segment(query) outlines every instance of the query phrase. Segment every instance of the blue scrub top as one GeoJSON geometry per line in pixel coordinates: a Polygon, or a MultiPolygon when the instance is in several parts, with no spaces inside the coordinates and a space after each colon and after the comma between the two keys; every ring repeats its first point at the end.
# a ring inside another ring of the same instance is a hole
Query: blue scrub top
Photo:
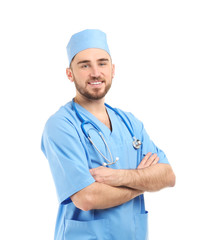
{"type": "MultiPolygon", "coordinates": [[[[144,200],[142,195],[124,204],[109,209],[84,211],[77,208],[70,199],[70,196],[96,181],[91,175],[89,169],[101,166],[105,161],[102,156],[98,153],[85,136],[81,129],[81,122],[72,107],[72,102],[69,102],[48,119],[43,132],[41,148],[49,162],[50,167],[55,184],[58,198],[60,204],[56,223],[55,236],[55,240],[92,240],[96,239],[101,240],[144,240],[148,239],[147,232],[147,213],[144,208],[144,200]]],[[[119,157],[119,162],[108,167],[115,169],[134,169],[138,166],[145,154],[149,152],[157,153],[160,159],[159,163],[169,163],[163,151],[158,148],[150,139],[144,128],[143,124],[130,113],[124,112],[117,108],[117,110],[124,118],[133,131],[136,138],[141,140],[142,144],[140,149],[135,150],[132,145],[132,138],[127,128],[121,119],[115,112],[108,108],[107,109],[112,126],[112,131],[101,122],[92,114],[78,104],[74,103],[81,116],[85,119],[95,123],[101,130],[112,154],[113,158],[119,157]]],[[[98,133],[94,129],[91,124],[86,124],[85,128],[98,149],[110,160],[110,156],[108,150],[98,133]]]]}

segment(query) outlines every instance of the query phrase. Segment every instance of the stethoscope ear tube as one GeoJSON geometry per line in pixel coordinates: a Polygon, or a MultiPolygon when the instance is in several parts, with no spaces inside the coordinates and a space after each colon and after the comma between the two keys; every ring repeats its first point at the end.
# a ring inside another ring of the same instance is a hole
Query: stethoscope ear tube
{"type": "Polygon", "coordinates": [[[107,163],[105,162],[101,165],[105,167],[108,166],[109,166],[116,163],[119,159],[117,156],[114,162],[107,163]]]}

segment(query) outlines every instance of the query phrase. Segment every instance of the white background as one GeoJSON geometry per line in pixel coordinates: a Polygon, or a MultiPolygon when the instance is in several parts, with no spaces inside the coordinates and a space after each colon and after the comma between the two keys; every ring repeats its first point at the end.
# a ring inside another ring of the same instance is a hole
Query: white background
{"type": "Polygon", "coordinates": [[[150,136],[157,145],[165,151],[176,174],[176,184],[175,188],[163,190],[157,193],[146,193],[146,207],[150,214],[149,223],[151,240],[196,239],[206,239],[204,216],[206,212],[205,201],[206,166],[205,152],[206,116],[205,112],[206,48],[206,8],[205,1],[196,0],[150,1],[106,1],[89,0],[85,1],[53,1],[41,0],[32,1],[1,1],[0,6],[1,41],[0,46],[0,108],[1,112],[0,137],[1,144],[0,187],[1,191],[0,204],[0,239],[42,239],[47,240],[53,239],[53,235],[58,207],[56,194],[48,163],[40,149],[41,136],[45,122],[60,106],[71,100],[75,93],[74,86],[66,79],[65,70],[67,66],[66,46],[72,34],[86,28],[98,28],[106,32],[113,60],[116,65],[116,74],[112,88],[107,97],[106,101],[111,105],[131,112],[143,122],[150,136]]]}

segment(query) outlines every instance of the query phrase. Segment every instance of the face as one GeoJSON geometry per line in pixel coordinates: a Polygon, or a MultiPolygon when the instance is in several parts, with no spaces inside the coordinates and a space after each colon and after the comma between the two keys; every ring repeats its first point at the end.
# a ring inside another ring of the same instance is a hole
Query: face
{"type": "Polygon", "coordinates": [[[83,97],[89,100],[99,100],[103,98],[111,87],[113,76],[114,78],[114,66],[111,61],[110,55],[105,51],[101,49],[90,48],[92,49],[87,49],[80,52],[75,56],[71,64],[71,68],[67,69],[67,75],[70,80],[75,83],[75,85],[77,92],[77,97],[83,97]]]}

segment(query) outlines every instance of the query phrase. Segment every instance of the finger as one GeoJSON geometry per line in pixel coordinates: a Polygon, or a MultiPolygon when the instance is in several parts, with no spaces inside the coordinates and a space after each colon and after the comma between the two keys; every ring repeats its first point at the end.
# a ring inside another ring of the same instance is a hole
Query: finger
{"type": "Polygon", "coordinates": [[[89,170],[91,175],[94,176],[96,172],[96,169],[98,168],[94,168],[89,170]]]}
{"type": "Polygon", "coordinates": [[[90,173],[93,172],[93,173],[97,171],[98,171],[98,169],[104,168],[101,166],[99,167],[89,169],[90,173]]]}
{"type": "Polygon", "coordinates": [[[147,153],[140,163],[138,167],[138,169],[143,168],[145,164],[149,158],[151,154],[152,153],[147,153]]]}
{"type": "Polygon", "coordinates": [[[145,156],[140,163],[138,167],[138,169],[143,168],[148,160],[152,154],[151,152],[148,152],[145,156]]]}
{"type": "Polygon", "coordinates": [[[156,153],[154,154],[149,158],[145,164],[145,167],[149,167],[154,161],[157,157],[157,154],[156,153]]]}
{"type": "Polygon", "coordinates": [[[159,158],[158,155],[151,165],[154,165],[158,163],[159,162],[159,158]]]}

